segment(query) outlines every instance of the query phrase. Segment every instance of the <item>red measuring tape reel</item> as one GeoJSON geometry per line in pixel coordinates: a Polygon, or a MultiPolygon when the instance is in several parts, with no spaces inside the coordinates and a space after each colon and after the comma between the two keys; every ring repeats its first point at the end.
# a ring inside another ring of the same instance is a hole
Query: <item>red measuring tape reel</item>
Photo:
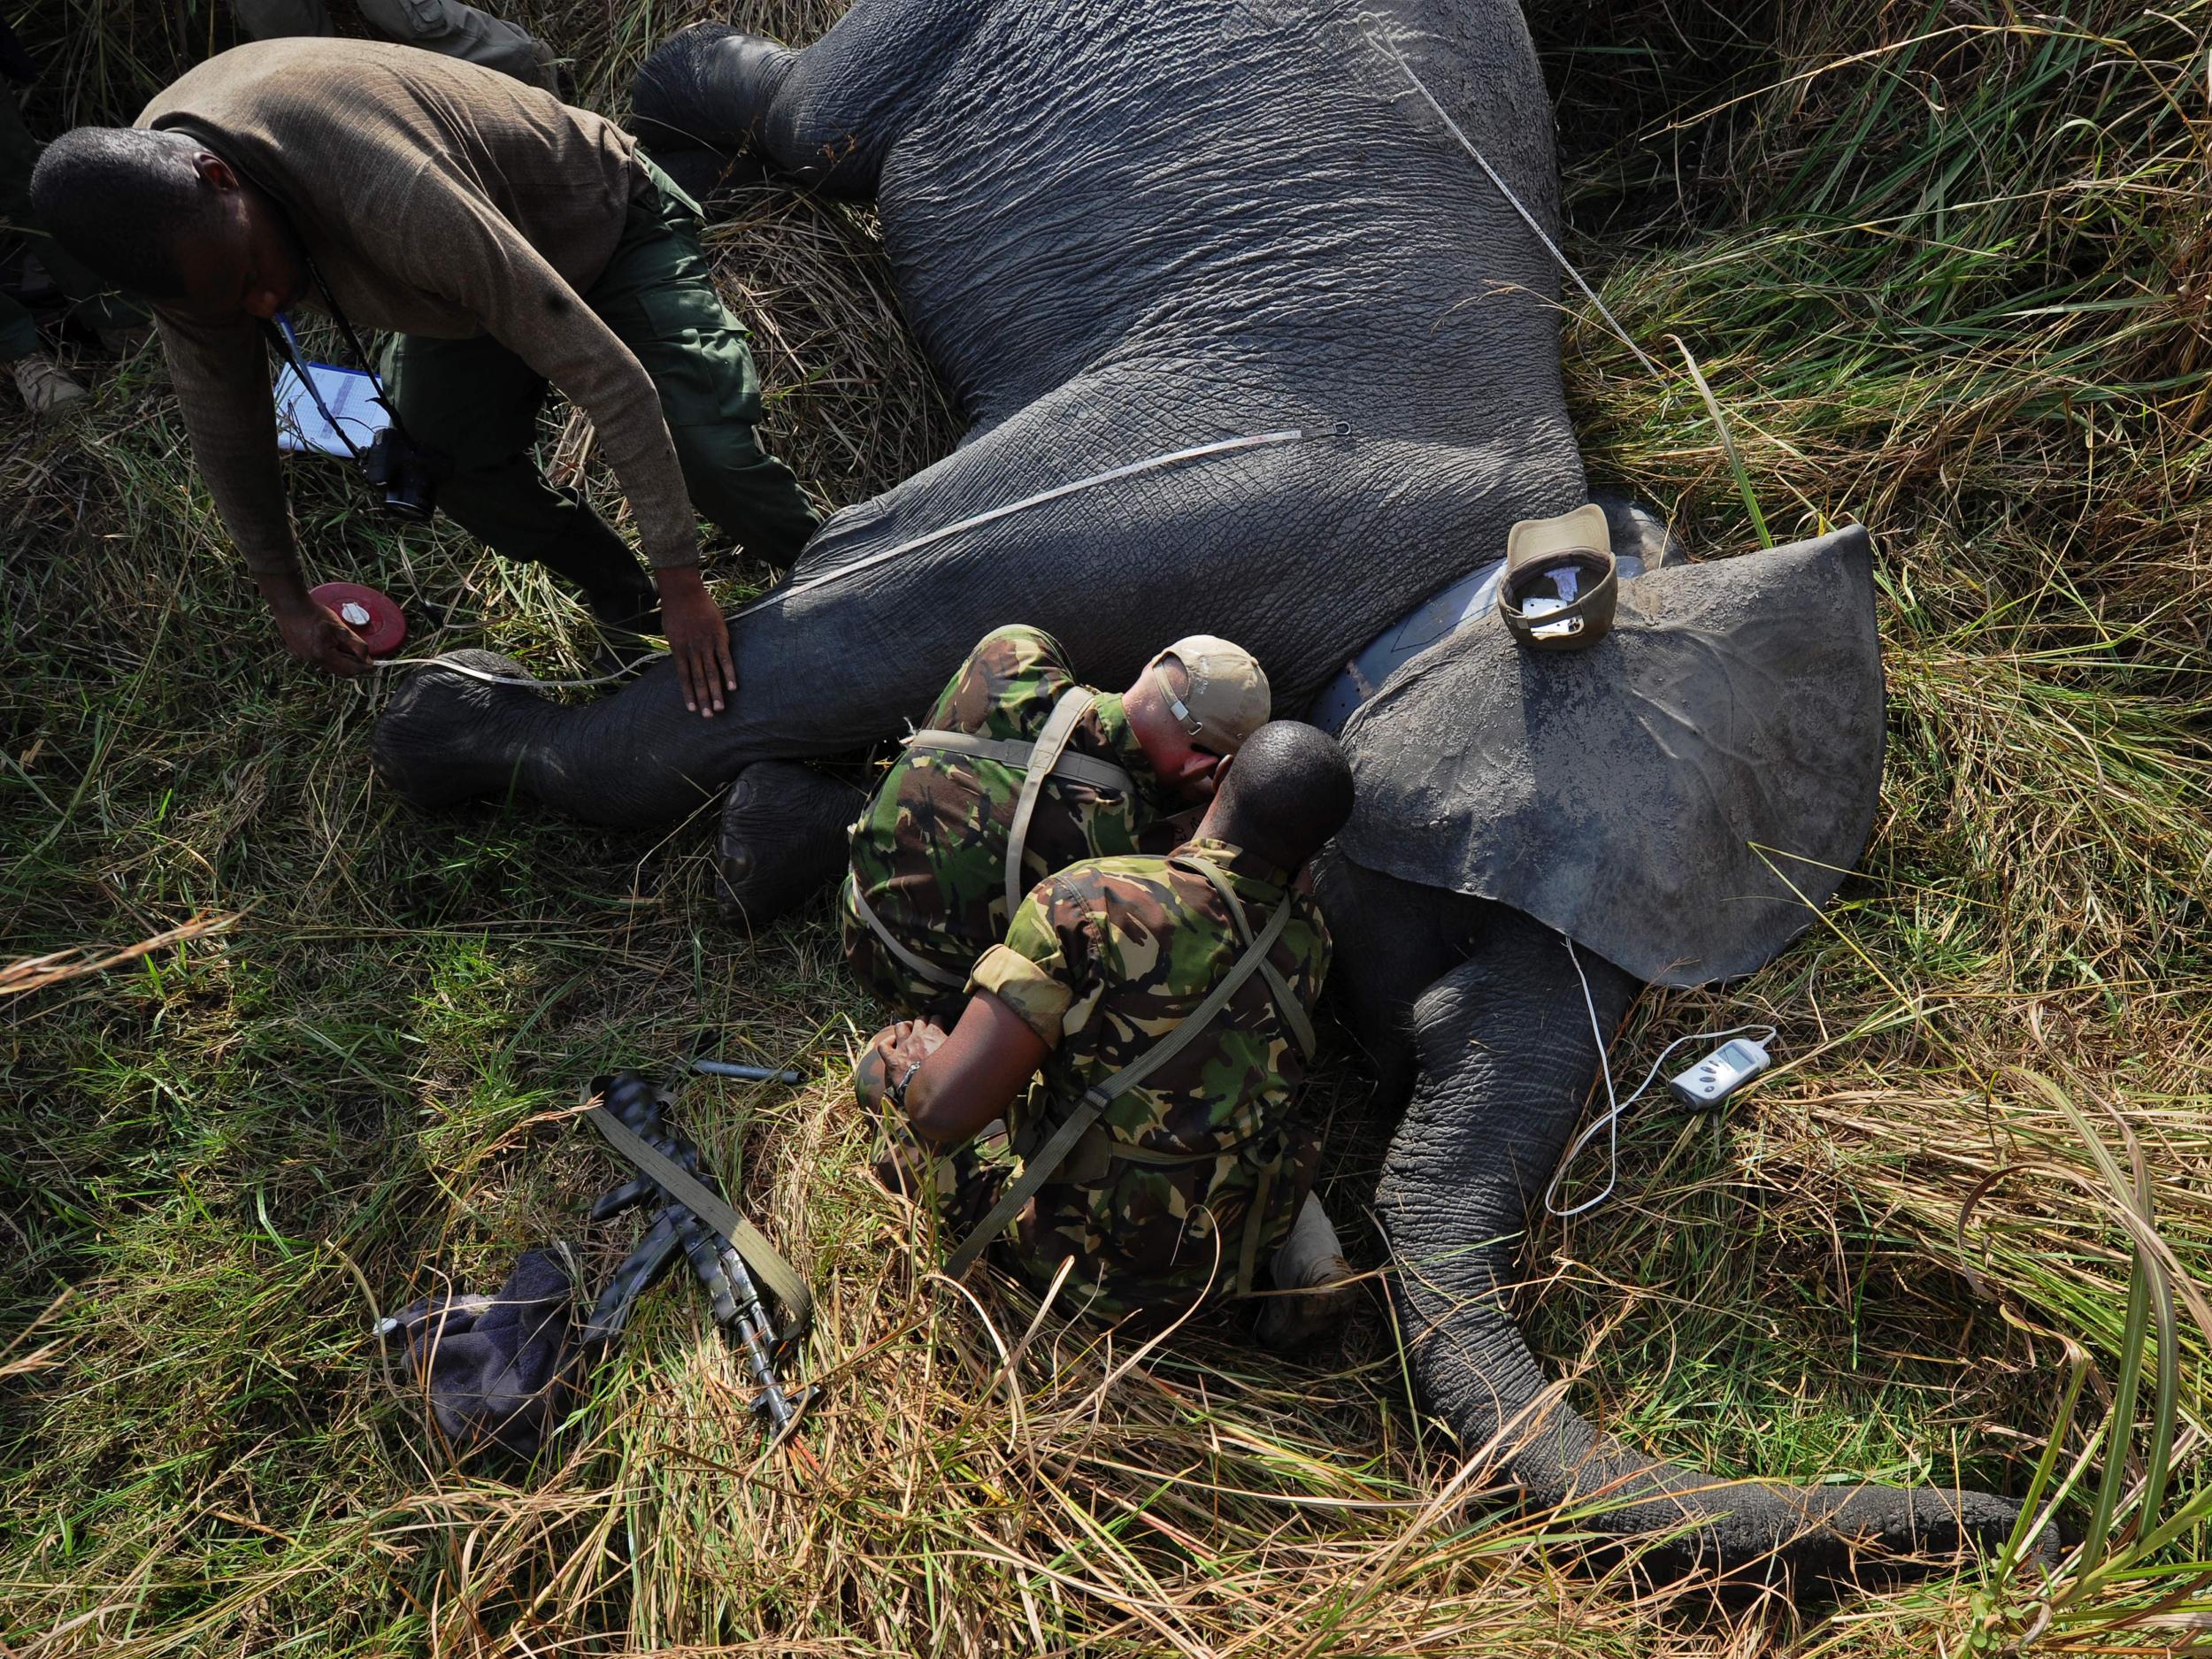
{"type": "Polygon", "coordinates": [[[408,632],[405,618],[396,603],[379,590],[356,583],[337,581],[323,583],[311,590],[311,597],[342,618],[363,641],[373,657],[386,657],[396,652],[404,641],[408,632]]]}

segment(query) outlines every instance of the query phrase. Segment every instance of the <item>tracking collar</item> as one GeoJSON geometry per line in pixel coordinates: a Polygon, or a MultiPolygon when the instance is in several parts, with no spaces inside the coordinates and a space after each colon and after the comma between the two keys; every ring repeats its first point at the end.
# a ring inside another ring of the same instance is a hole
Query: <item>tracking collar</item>
{"type": "Polygon", "coordinates": [[[1509,534],[1505,565],[1497,589],[1498,610],[1506,627],[1523,646],[1540,651],[1585,650],[1606,635],[1614,622],[1617,598],[1617,572],[1604,509],[1593,503],[1558,518],[1517,522],[1509,534]]]}

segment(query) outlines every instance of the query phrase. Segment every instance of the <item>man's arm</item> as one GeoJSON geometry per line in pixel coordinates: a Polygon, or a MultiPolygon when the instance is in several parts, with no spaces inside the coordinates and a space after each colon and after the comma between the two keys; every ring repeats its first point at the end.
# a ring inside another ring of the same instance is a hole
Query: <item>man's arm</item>
{"type": "Polygon", "coordinates": [[[1036,887],[1016,912],[1004,943],[993,946],[978,961],[967,986],[970,1000],[950,1036],[926,1022],[904,1022],[879,1034],[860,1070],[862,1100],[872,1104],[912,1070],[905,1092],[906,1110],[917,1137],[941,1146],[966,1141],[1007,1110],[1062,1039],[1064,1018],[1089,983],[1086,903],[1058,877],[1036,887]]]}
{"type": "Polygon", "coordinates": [[[267,356],[257,325],[244,319],[234,324],[210,324],[157,311],[156,320],[196,462],[227,529],[274,615],[285,644],[295,656],[345,678],[366,672],[371,660],[365,644],[341,619],[310,598],[299,570],[279,461],[273,391],[267,356]]]}
{"type": "Polygon", "coordinates": [[[698,575],[697,523],[656,387],[634,354],[569,284],[488,202],[426,163],[416,175],[394,224],[398,273],[427,291],[468,308],[492,335],[586,412],[626,493],[663,602],[663,615],[687,706],[708,715],[726,706],[723,692],[737,685],[725,623],[698,575]]]}
{"type": "Polygon", "coordinates": [[[1010,1007],[987,991],[972,996],[951,1033],[932,1046],[919,1031],[886,1047],[886,1083],[894,1084],[919,1059],[905,1091],[905,1109],[912,1133],[924,1142],[945,1148],[964,1143],[1005,1113],[1049,1054],[1049,1048],[1010,1007]]]}

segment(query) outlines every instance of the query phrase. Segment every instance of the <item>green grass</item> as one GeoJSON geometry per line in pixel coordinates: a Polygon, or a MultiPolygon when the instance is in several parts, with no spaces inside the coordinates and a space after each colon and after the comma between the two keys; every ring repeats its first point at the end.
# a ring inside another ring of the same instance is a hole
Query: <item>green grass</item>
{"type": "MultiPolygon", "coordinates": [[[[913,1216],[874,1185],[841,1069],[872,1020],[818,910],[754,938],[712,919],[707,824],[624,837],[489,809],[419,818],[375,789],[363,752],[380,694],[302,677],[282,657],[190,471],[157,352],[83,368],[100,395],[92,422],[53,430],[0,407],[0,958],[127,945],[201,917],[218,930],[14,997],[1,1036],[0,1644],[11,1654],[1133,1653],[1918,1655],[2001,1649],[2160,1654],[2212,1630],[2202,1445],[2208,1340],[2185,1294],[2212,1263],[2212,726],[2208,300],[2201,2],[2155,15],[2100,4],[2064,22],[1970,1],[1955,7],[1599,8],[1539,27],[1561,104],[1571,248],[1668,382],[1583,315],[1567,328],[1568,381],[1594,473],[1629,480],[1708,556],[1757,543],[1737,474],[1668,334],[1692,351],[1725,414],[1756,509],[1778,540],[1858,517],[1878,534],[1893,719],[1882,814],[1861,874],[1805,941],[1740,987],[1649,998],[1622,1052],[1747,1018],[1777,1023],[1789,1064],[1720,1120],[1650,1113],[1629,1125],[1617,1202],[1538,1236],[1523,1308],[1537,1346],[1595,1415],[1659,1450],[1730,1473],[1932,1479],[2054,1493],[2070,1526],[2113,1526],[2056,1586],[1999,1564],[1791,1609],[1566,1571],[1546,1541],[1570,1524],[1510,1513],[1408,1403],[1380,1302],[1310,1365],[1256,1356],[1223,1315],[1149,1352],[989,1285],[974,1303],[933,1285],[913,1216]],[[526,1245],[565,1235],[602,1271],[632,1235],[581,1216],[614,1167],[564,1113],[588,1072],[677,1055],[707,1028],[735,1056],[808,1066],[807,1088],[694,1084],[681,1112],[822,1295],[810,1366],[828,1393],[799,1455],[762,1459],[738,1364],[680,1286],[655,1294],[548,1463],[526,1480],[447,1466],[365,1340],[375,1316],[449,1281],[488,1286],[526,1245]],[[2139,1243],[2131,1134],[2170,1265],[2139,1243]]],[[[780,446],[828,503],[859,500],[942,452],[956,430],[892,303],[866,215],[763,189],[717,237],[725,279],[756,321],[780,446]]],[[[443,527],[396,534],[331,470],[294,470],[309,559],[396,592],[437,646],[485,642],[554,669],[586,662],[592,638],[569,599],[443,527]]],[[[126,113],[228,25],[220,7],[66,4],[14,10],[61,66],[31,102],[39,125],[126,113]]],[[[611,108],[639,52],[703,5],[512,5],[574,57],[585,100],[611,108]]],[[[1336,1208],[1357,1215],[1385,1130],[1340,1056],[1322,1071],[1336,1208]]],[[[835,8],[759,5],[739,19],[803,38],[835,8]]]]}

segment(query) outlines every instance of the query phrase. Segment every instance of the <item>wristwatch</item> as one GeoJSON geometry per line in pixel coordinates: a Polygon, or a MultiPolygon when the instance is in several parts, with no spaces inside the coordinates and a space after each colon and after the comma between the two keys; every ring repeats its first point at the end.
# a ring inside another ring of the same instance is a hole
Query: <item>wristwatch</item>
{"type": "Polygon", "coordinates": [[[885,1096],[902,1110],[906,1108],[906,1094],[910,1083],[924,1063],[918,1059],[910,1063],[898,1080],[885,1091],[885,1096]]]}

